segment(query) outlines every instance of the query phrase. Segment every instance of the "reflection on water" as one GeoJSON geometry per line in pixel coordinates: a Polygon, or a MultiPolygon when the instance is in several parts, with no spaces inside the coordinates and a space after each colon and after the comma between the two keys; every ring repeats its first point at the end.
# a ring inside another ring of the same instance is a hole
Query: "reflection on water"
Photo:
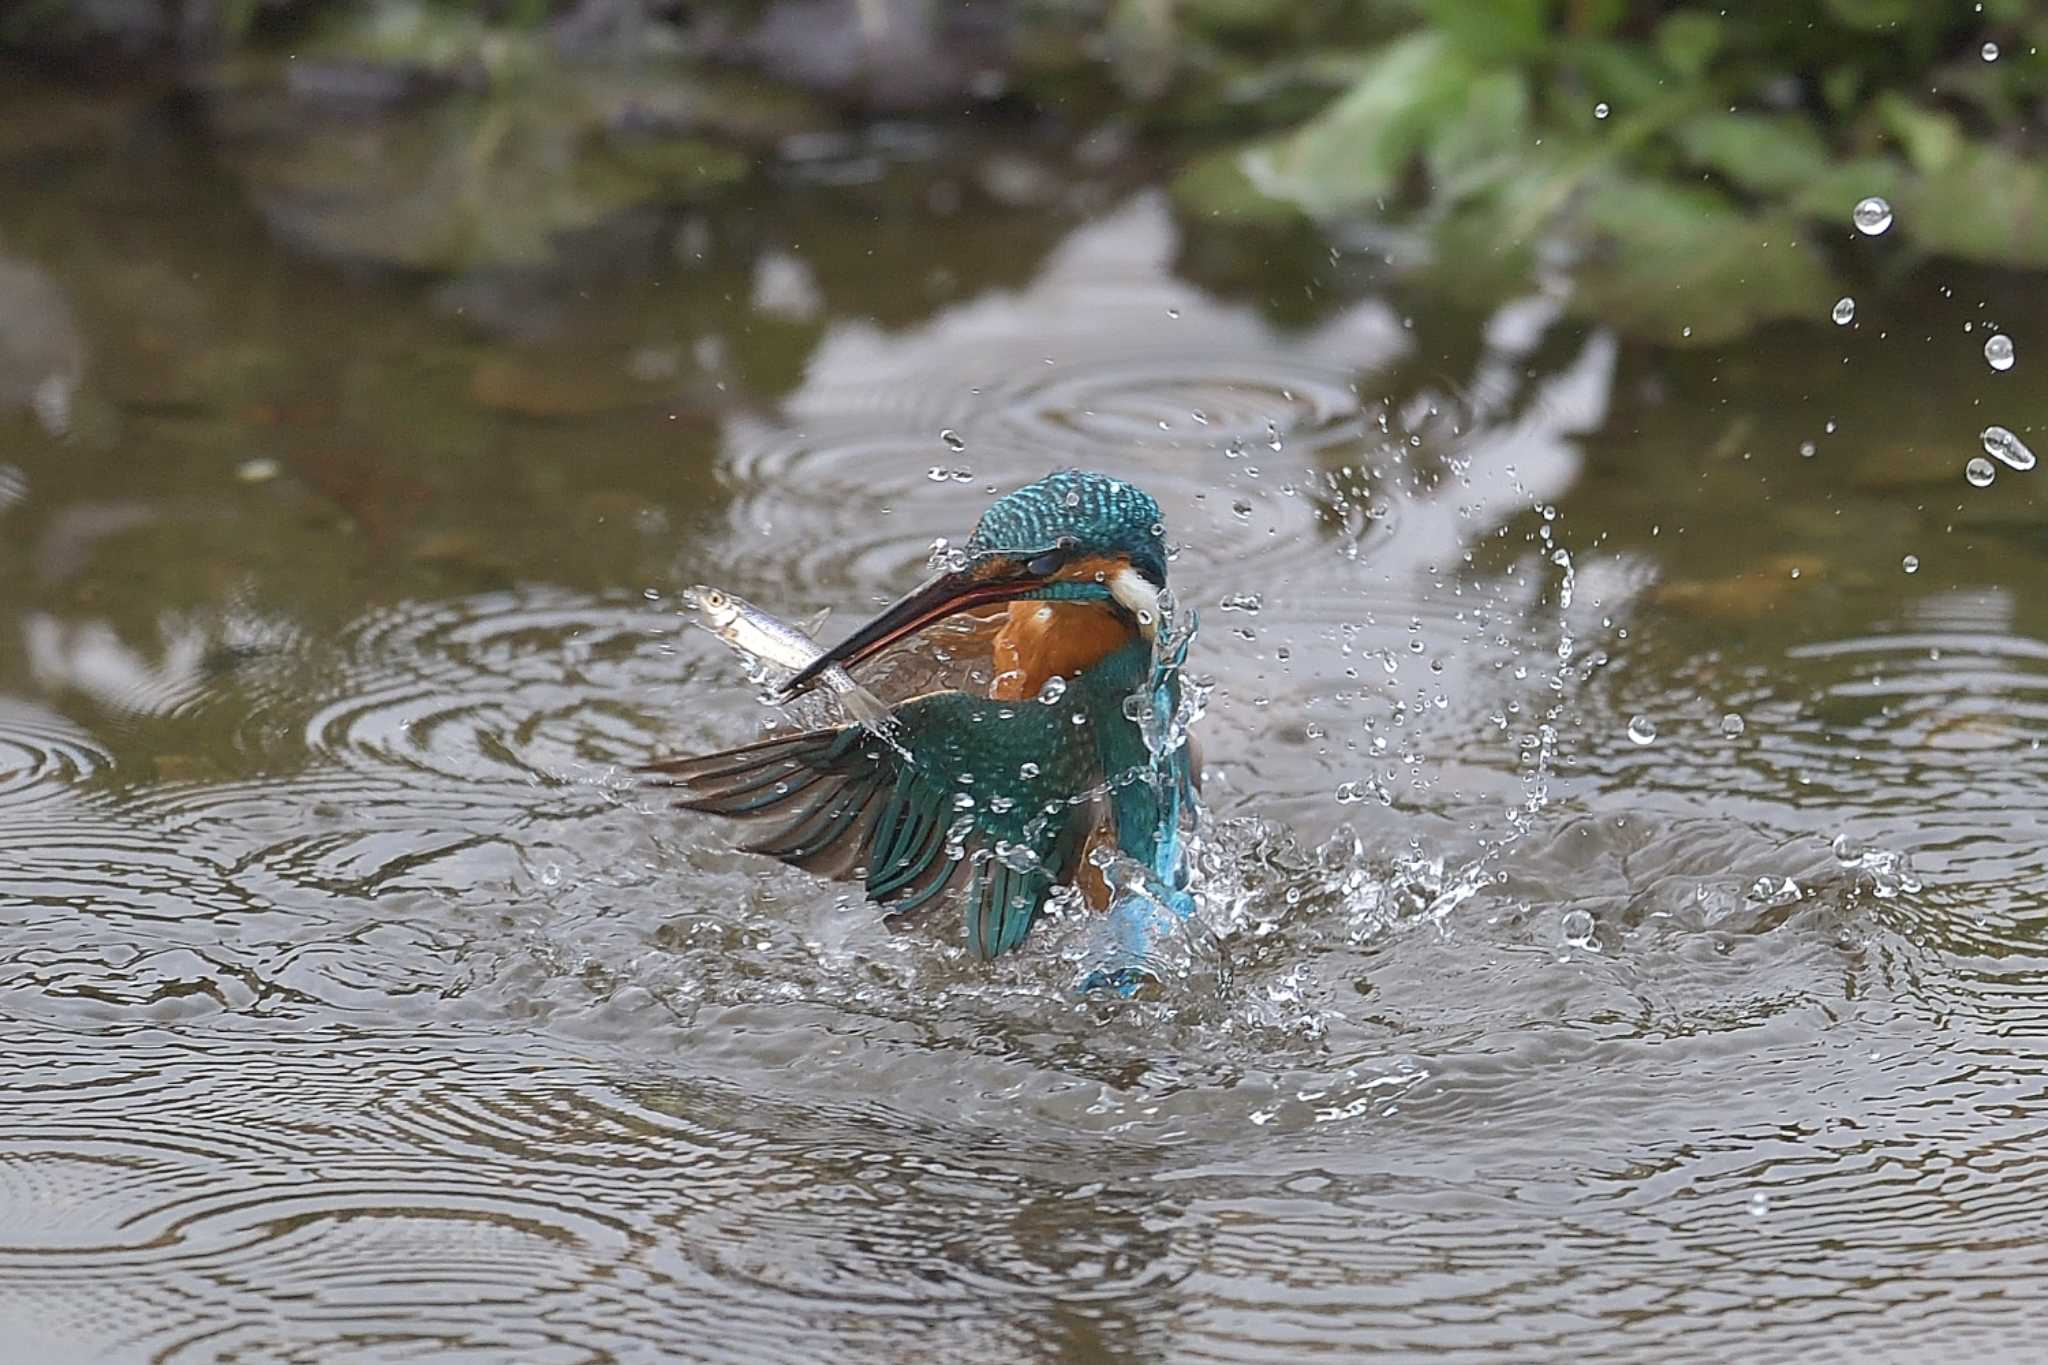
{"type": "MultiPolygon", "coordinates": [[[[1480,316],[1374,285],[1360,263],[1276,262],[1275,278],[1322,280],[1311,316],[1191,282],[1198,232],[1145,189],[1034,216],[953,210],[910,252],[899,221],[846,209],[682,223],[683,251],[632,281],[478,276],[435,288],[308,267],[165,165],[80,149],[37,212],[0,200],[1,274],[61,327],[0,383],[0,1039],[16,1059],[0,1148],[0,1323],[35,1359],[1293,1359],[1374,1349],[1488,1361],[1519,1345],[1578,1360],[1905,1353],[2043,1345],[2037,1173],[2046,1074],[2027,1043],[2048,1027],[2048,615],[2039,475],[1966,483],[1988,373],[1963,332],[1875,325],[1925,305],[1925,280],[1859,296],[1859,332],[1768,335],[1738,356],[1633,354],[1536,296],[1480,316]],[[1186,981],[1135,1002],[1073,999],[1062,959],[1088,926],[1056,920],[1018,957],[980,965],[668,810],[625,775],[647,755],[737,742],[761,716],[724,652],[675,613],[680,587],[709,579],[789,616],[830,604],[846,619],[909,582],[936,536],[961,537],[991,495],[1067,462],[1112,469],[1149,487],[1167,510],[1176,590],[1203,611],[1211,827],[1186,981]],[[157,196],[146,238],[127,215],[140,191],[157,196]],[[34,403],[59,377],[67,422],[34,403]]],[[[2025,433],[2033,400],[2005,386],[1995,414],[2025,433]]]]}

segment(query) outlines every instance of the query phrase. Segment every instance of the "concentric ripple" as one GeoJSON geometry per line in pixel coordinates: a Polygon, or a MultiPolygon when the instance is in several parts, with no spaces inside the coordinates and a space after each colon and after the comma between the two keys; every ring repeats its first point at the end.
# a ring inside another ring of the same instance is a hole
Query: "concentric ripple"
{"type": "Polygon", "coordinates": [[[57,715],[21,701],[0,697],[0,822],[19,819],[27,806],[54,799],[99,775],[112,766],[112,756],[83,731],[57,715]]]}
{"type": "Polygon", "coordinates": [[[674,625],[637,596],[597,600],[541,588],[435,601],[411,601],[364,615],[331,640],[252,665],[244,679],[240,740],[254,756],[346,769],[374,782],[392,780],[465,791],[469,800],[525,800],[532,787],[567,782],[613,763],[637,761],[651,740],[648,707],[676,683],[667,637],[674,625]]]}

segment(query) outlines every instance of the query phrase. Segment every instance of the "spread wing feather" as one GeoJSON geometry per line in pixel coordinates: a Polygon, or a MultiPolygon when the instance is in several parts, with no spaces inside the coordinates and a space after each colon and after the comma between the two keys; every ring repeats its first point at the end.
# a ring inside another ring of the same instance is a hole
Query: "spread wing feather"
{"type": "Polygon", "coordinates": [[[1090,804],[1068,804],[1063,793],[1089,788],[1093,749],[1073,739],[1074,727],[1057,707],[1001,705],[951,690],[918,696],[894,708],[901,748],[856,726],[804,731],[713,754],[652,764],[641,770],[679,792],[678,807],[757,822],[763,831],[743,847],[825,876],[862,876],[868,898],[895,914],[908,914],[973,877],[963,905],[967,946],[980,957],[995,957],[1021,944],[1052,887],[1071,880],[1096,812],[1090,804]],[[990,801],[976,794],[993,790],[1006,799],[990,801]]]}

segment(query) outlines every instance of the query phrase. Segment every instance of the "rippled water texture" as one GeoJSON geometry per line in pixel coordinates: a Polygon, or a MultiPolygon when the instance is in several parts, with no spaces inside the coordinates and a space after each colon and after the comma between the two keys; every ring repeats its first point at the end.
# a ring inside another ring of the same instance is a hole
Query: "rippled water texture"
{"type": "MultiPolygon", "coordinates": [[[[0,389],[0,1165],[0,1334],[17,1360],[1293,1360],[1386,1354],[1439,1360],[2034,1359],[2048,1347],[2048,591],[2048,473],[1962,474],[1991,421],[2039,442],[2042,385],[1982,365],[1980,320],[2040,316],[2026,284],[1923,270],[1858,292],[1857,326],[1791,328],[1727,353],[1633,351],[1537,296],[1481,310],[1414,294],[1320,245],[1245,277],[1154,191],[1073,171],[1073,191],[1042,211],[889,209],[809,188],[692,222],[633,269],[415,284],[309,262],[276,245],[172,130],[0,159],[36,196],[0,195],[0,327],[32,331],[0,389]],[[729,657],[676,615],[683,586],[714,581],[791,617],[833,606],[832,633],[914,578],[936,536],[962,537],[991,495],[1066,462],[1117,471],[1158,495],[1178,545],[1173,585],[1206,619],[1194,666],[1212,678],[1202,912],[1175,982],[1128,1003],[1068,994],[1078,922],[1045,925],[1025,954],[985,967],[931,930],[893,934],[838,889],[731,851],[726,832],[635,788],[630,764],[748,738],[763,714],[729,657]]],[[[951,203],[943,160],[905,173],[904,204],[951,203]]]]}

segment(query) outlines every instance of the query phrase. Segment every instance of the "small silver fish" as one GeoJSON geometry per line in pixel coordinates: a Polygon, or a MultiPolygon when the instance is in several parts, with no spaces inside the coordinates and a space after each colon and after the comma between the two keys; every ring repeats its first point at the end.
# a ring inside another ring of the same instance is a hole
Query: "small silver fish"
{"type": "MultiPolygon", "coordinates": [[[[696,585],[684,595],[685,604],[696,610],[702,626],[743,656],[793,674],[805,668],[825,651],[802,630],[766,613],[737,596],[709,586],[696,585]]],[[[835,666],[821,675],[821,680],[851,717],[874,733],[885,734],[892,723],[887,705],[851,677],[845,668],[835,666]]]]}

